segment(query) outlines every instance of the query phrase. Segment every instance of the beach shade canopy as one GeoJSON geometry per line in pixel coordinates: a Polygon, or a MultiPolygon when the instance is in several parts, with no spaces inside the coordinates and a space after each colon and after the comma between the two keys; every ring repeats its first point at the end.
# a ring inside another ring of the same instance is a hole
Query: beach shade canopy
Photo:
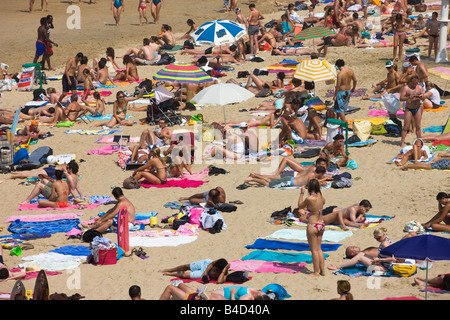
{"type": "Polygon", "coordinates": [[[420,260],[426,260],[426,276],[425,299],[427,298],[428,274],[428,260],[450,260],[450,239],[445,238],[428,234],[421,235],[403,239],[384,248],[380,253],[381,255],[393,256],[396,258],[400,258],[420,260]]]}
{"type": "Polygon", "coordinates": [[[246,89],[235,84],[229,83],[218,83],[210,86],[202,90],[191,99],[191,101],[201,105],[221,106],[229,104],[238,103],[245,101],[255,96],[253,93],[246,89]]]}
{"type": "Polygon", "coordinates": [[[293,42],[305,41],[306,40],[324,37],[334,35],[336,34],[336,32],[325,27],[321,26],[317,26],[315,27],[311,27],[303,30],[296,34],[294,34],[293,38],[290,40],[293,42]]]}
{"type": "Polygon", "coordinates": [[[301,60],[297,67],[293,77],[304,81],[315,82],[323,81],[332,80],[336,79],[336,71],[334,67],[326,60],[313,59],[311,60],[301,60]]]}
{"type": "Polygon", "coordinates": [[[196,29],[196,31],[190,34],[194,40],[197,45],[204,45],[217,46],[225,44],[234,42],[238,40],[244,36],[247,32],[245,25],[240,24],[230,20],[216,20],[207,22],[202,25],[196,29]]]}
{"type": "Polygon", "coordinates": [[[196,66],[191,64],[179,63],[175,63],[166,66],[157,72],[153,77],[154,80],[161,81],[168,81],[172,82],[176,81],[180,83],[206,83],[214,80],[202,69],[196,66]]]}

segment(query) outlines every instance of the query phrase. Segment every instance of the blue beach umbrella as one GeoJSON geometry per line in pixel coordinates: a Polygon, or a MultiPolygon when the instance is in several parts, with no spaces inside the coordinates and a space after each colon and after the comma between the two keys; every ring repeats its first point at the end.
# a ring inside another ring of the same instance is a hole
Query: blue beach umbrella
{"type": "Polygon", "coordinates": [[[204,24],[197,28],[197,30],[192,33],[191,32],[191,36],[198,45],[209,45],[214,46],[221,45],[234,42],[238,40],[244,36],[247,32],[245,25],[240,24],[230,20],[215,20],[213,21],[204,23],[204,24]]]}
{"type": "Polygon", "coordinates": [[[450,260],[450,239],[449,239],[428,234],[421,235],[403,239],[395,243],[388,246],[379,253],[383,255],[393,256],[396,258],[402,258],[420,260],[426,260],[426,276],[425,299],[427,299],[428,266],[428,261],[443,260],[450,260]]]}

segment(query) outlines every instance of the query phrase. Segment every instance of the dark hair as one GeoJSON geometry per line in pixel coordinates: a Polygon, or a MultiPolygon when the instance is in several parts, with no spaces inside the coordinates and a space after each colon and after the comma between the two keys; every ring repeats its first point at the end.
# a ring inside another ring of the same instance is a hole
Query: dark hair
{"type": "Polygon", "coordinates": [[[222,270],[227,266],[228,262],[226,259],[222,258],[220,259],[219,259],[215,262],[213,266],[219,269],[220,270],[222,270]]]}
{"type": "Polygon", "coordinates": [[[316,162],[316,167],[320,162],[324,162],[327,163],[327,161],[326,160],[322,158],[318,158],[318,160],[317,158],[315,164],[316,162]]]}
{"type": "Polygon", "coordinates": [[[78,101],[78,95],[76,94],[74,94],[70,96],[70,101],[78,101]]]}
{"type": "Polygon", "coordinates": [[[344,60],[340,59],[338,59],[335,63],[335,64],[339,69],[339,67],[343,67],[345,64],[344,60]]]}
{"type": "Polygon", "coordinates": [[[412,81],[414,79],[419,79],[418,75],[413,75],[410,79],[409,81],[412,81]]]}
{"type": "Polygon", "coordinates": [[[302,84],[302,80],[295,78],[292,79],[292,84],[295,86],[300,86],[302,84]]]}
{"type": "Polygon", "coordinates": [[[120,187],[116,187],[112,190],[112,194],[116,199],[120,197],[121,196],[123,196],[123,192],[121,188],[120,187]]]}
{"type": "Polygon", "coordinates": [[[77,173],[78,173],[79,168],[78,164],[75,160],[71,160],[68,164],[68,168],[71,169],[71,172],[76,174],[77,173]]]}
{"type": "Polygon", "coordinates": [[[55,108],[54,107],[50,107],[48,110],[48,112],[53,114],[55,112],[55,108]]]}
{"type": "Polygon", "coordinates": [[[219,195],[220,194],[219,190],[216,189],[218,188],[213,188],[215,189],[211,189],[209,192],[209,196],[211,197],[215,197],[219,195]]]}
{"type": "Polygon", "coordinates": [[[416,55],[412,55],[409,59],[409,62],[414,61],[418,61],[418,59],[416,55]]]}
{"type": "Polygon", "coordinates": [[[83,56],[81,59],[80,63],[83,64],[87,64],[88,62],[88,57],[87,56],[83,56]]]}
{"type": "Polygon", "coordinates": [[[90,74],[90,73],[89,69],[85,68],[83,71],[83,74],[90,74]]]}
{"type": "Polygon", "coordinates": [[[122,91],[118,91],[116,94],[116,99],[118,99],[119,95],[124,95],[124,92],[122,91]]]}
{"type": "Polygon", "coordinates": [[[9,276],[9,272],[7,268],[6,267],[1,269],[0,270],[0,279],[7,279],[9,276]]]}
{"type": "Polygon", "coordinates": [[[64,171],[62,170],[55,170],[55,174],[54,175],[56,180],[62,180],[64,173],[64,171]]]}
{"type": "Polygon", "coordinates": [[[47,23],[47,17],[42,17],[40,20],[40,24],[41,26],[47,23]]]}
{"type": "Polygon", "coordinates": [[[444,198],[448,198],[446,199],[450,198],[450,197],[447,193],[443,192],[439,192],[436,197],[436,200],[440,200],[444,198]]]}
{"type": "Polygon", "coordinates": [[[338,140],[345,139],[343,135],[342,134],[338,134],[332,138],[334,139],[332,140],[336,140],[334,141],[338,140]]]}
{"type": "Polygon", "coordinates": [[[129,295],[131,299],[132,297],[132,299],[136,297],[138,297],[141,292],[141,288],[139,286],[135,285],[134,285],[129,288],[129,295]]]}
{"type": "Polygon", "coordinates": [[[106,65],[106,61],[102,58],[98,63],[98,65],[99,69],[103,69],[106,65]]]}
{"type": "Polygon", "coordinates": [[[191,26],[191,25],[195,24],[193,20],[192,19],[188,19],[186,23],[191,26]]]}
{"type": "Polygon", "coordinates": [[[352,18],[357,19],[358,19],[359,16],[357,12],[354,12],[352,16],[352,18]]]}
{"type": "Polygon", "coordinates": [[[233,46],[232,44],[229,48],[230,51],[236,51],[237,47],[237,46],[233,44],[233,46]]]}
{"type": "Polygon", "coordinates": [[[100,93],[97,91],[96,91],[93,93],[93,97],[98,100],[101,98],[100,93]]]}
{"type": "Polygon", "coordinates": [[[130,55],[125,55],[123,58],[123,64],[125,65],[129,63],[133,63],[133,60],[130,55]]]}
{"type": "Polygon", "coordinates": [[[283,72],[278,72],[277,74],[277,78],[281,80],[284,80],[285,78],[285,73],[283,72]]]}
{"type": "Polygon", "coordinates": [[[316,193],[321,193],[320,186],[320,184],[318,180],[316,179],[311,179],[309,182],[307,187],[309,194],[316,193]]]}
{"type": "Polygon", "coordinates": [[[115,58],[115,52],[113,48],[111,47],[107,47],[106,51],[106,55],[111,57],[114,58],[115,58]]]}
{"type": "Polygon", "coordinates": [[[253,3],[252,2],[249,6],[249,8],[255,8],[255,4],[253,3]]]}
{"type": "Polygon", "coordinates": [[[372,206],[370,202],[371,201],[369,201],[365,199],[363,200],[358,204],[361,206],[368,208],[372,208],[372,206]]]}
{"type": "Polygon", "coordinates": [[[316,173],[321,174],[326,173],[326,169],[324,167],[320,166],[318,166],[315,171],[316,173]]]}
{"type": "Polygon", "coordinates": [[[80,59],[82,59],[84,57],[83,53],[80,52],[76,54],[76,57],[80,59]]]}

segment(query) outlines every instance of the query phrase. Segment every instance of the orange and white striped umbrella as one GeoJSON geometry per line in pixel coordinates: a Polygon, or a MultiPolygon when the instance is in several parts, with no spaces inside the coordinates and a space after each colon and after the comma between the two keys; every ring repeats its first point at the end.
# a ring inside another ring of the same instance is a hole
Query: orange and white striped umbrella
{"type": "Polygon", "coordinates": [[[314,82],[332,80],[336,79],[336,69],[326,60],[313,59],[311,60],[301,60],[297,67],[296,71],[293,77],[304,81],[314,82]]]}

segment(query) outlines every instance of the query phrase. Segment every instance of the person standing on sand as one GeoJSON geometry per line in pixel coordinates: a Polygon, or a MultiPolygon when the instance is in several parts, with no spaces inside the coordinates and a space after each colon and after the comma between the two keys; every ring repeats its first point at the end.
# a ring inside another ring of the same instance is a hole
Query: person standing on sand
{"type": "Polygon", "coordinates": [[[421,138],[422,134],[421,123],[423,111],[423,88],[419,84],[419,77],[415,75],[410,78],[410,82],[402,88],[400,92],[400,100],[401,102],[405,101],[405,113],[404,124],[402,129],[401,138],[401,148],[405,147],[405,139],[409,129],[411,121],[415,121],[414,122],[416,133],[417,138],[421,138]]]}
{"type": "Polygon", "coordinates": [[[158,24],[159,19],[160,11],[163,5],[163,1],[165,0],[152,0],[151,5],[151,13],[155,24],[158,24]]]}
{"type": "Polygon", "coordinates": [[[258,45],[257,47],[258,39],[258,35],[261,23],[260,20],[265,18],[264,17],[260,11],[255,8],[255,4],[251,3],[249,6],[250,12],[249,16],[247,20],[248,24],[247,29],[250,40],[251,53],[252,55],[256,55],[258,50],[258,45]]]}
{"type": "Polygon", "coordinates": [[[58,99],[58,103],[61,104],[62,101],[66,96],[70,90],[74,96],[77,95],[77,84],[75,76],[75,71],[76,73],[78,63],[83,59],[83,53],[79,52],[75,57],[71,58],[67,61],[64,74],[62,78],[62,93],[58,99]]]}
{"type": "Polygon", "coordinates": [[[345,67],[345,63],[343,59],[338,59],[335,64],[339,71],[337,78],[334,96],[333,99],[335,102],[334,109],[341,121],[345,121],[345,113],[347,110],[351,94],[355,91],[356,86],[357,82],[355,74],[349,67],[345,67]],[[350,84],[353,83],[353,86],[350,84]]]}
{"type": "Polygon", "coordinates": [[[116,22],[116,26],[120,25],[119,24],[120,19],[120,15],[123,11],[124,13],[124,0],[112,0],[111,3],[111,9],[113,12],[113,16],[116,22]]]}

